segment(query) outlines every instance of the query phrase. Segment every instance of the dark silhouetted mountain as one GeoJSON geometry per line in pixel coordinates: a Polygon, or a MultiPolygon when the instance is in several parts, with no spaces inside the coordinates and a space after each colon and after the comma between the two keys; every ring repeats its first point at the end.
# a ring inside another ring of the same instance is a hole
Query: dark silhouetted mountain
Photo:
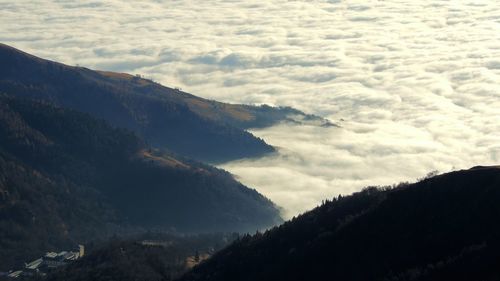
{"type": "Polygon", "coordinates": [[[500,167],[477,167],[472,169],[454,172],[425,179],[415,184],[404,184],[391,188],[368,188],[351,196],[337,198],[327,202],[315,209],[262,234],[242,238],[184,276],[181,280],[215,280],[219,281],[258,280],[421,280],[500,280],[500,171],[500,167]]]}
{"type": "Polygon", "coordinates": [[[250,127],[259,127],[268,126],[280,121],[287,120],[295,122],[313,122],[323,125],[333,125],[326,120],[287,107],[279,108],[264,106],[253,106],[229,104],[203,99],[175,89],[165,87],[149,80],[127,74],[90,70],[86,68],[69,66],[35,57],[0,43],[0,91],[12,96],[34,98],[87,113],[106,120],[113,125],[134,131],[151,145],[172,151],[185,156],[200,160],[212,162],[221,162],[246,157],[255,157],[274,151],[274,148],[244,130],[250,127]]]}
{"type": "Polygon", "coordinates": [[[254,190],[243,186],[225,171],[149,148],[131,132],[111,127],[105,121],[97,120],[87,114],[60,108],[44,103],[0,95],[0,265],[6,267],[27,257],[39,255],[42,251],[63,249],[77,242],[111,234],[124,229],[150,228],[194,232],[223,231],[251,231],[272,225],[280,221],[279,213],[274,204],[254,190]]]}

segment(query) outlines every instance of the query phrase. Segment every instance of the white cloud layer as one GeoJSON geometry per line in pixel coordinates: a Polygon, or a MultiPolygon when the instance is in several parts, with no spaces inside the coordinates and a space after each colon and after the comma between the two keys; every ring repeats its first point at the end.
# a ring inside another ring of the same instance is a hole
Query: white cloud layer
{"type": "Polygon", "coordinates": [[[166,85],[177,86],[200,96],[231,102],[288,105],[341,122],[342,128],[288,127],[284,125],[254,132],[272,144],[283,147],[278,155],[258,160],[229,163],[223,166],[285,208],[285,216],[291,216],[313,207],[324,198],[352,192],[366,186],[414,179],[436,169],[443,171],[480,164],[498,164],[500,159],[500,4],[495,0],[474,1],[400,0],[374,1],[359,0],[303,1],[159,1],[72,1],[10,1],[0,0],[0,41],[46,58],[93,68],[144,74],[166,85]]]}

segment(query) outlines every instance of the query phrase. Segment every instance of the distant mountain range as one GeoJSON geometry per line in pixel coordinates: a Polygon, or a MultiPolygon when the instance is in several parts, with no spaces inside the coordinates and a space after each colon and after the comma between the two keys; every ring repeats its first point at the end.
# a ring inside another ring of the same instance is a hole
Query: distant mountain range
{"type": "Polygon", "coordinates": [[[186,232],[238,231],[250,231],[271,226],[281,222],[279,211],[273,203],[252,189],[248,188],[236,181],[226,172],[195,161],[177,157],[145,145],[143,141],[127,130],[112,127],[104,121],[96,119],[85,113],[53,106],[47,103],[3,95],[0,100],[0,264],[4,270],[31,257],[39,256],[43,251],[56,250],[73,246],[75,242],[83,242],[117,233],[140,231],[150,229],[186,232]]]}
{"type": "Polygon", "coordinates": [[[287,107],[254,106],[222,103],[197,97],[177,89],[169,88],[140,77],[122,73],[95,71],[81,67],[74,67],[42,59],[23,52],[6,45],[0,44],[0,92],[13,96],[37,99],[91,114],[92,116],[103,119],[115,126],[132,130],[149,144],[190,158],[215,163],[247,157],[254,157],[273,152],[274,148],[244,130],[253,127],[266,127],[281,121],[300,122],[308,122],[324,126],[333,126],[328,120],[287,107]]]}
{"type": "Polygon", "coordinates": [[[425,179],[415,184],[401,184],[394,188],[379,188],[371,187],[347,197],[340,197],[325,203],[317,208],[262,234],[245,237],[221,251],[179,280],[185,281],[292,280],[395,280],[500,280],[500,167],[476,167],[469,170],[458,171],[425,179]]]}
{"type": "MultiPolygon", "coordinates": [[[[336,126],[327,120],[289,108],[227,104],[201,98],[128,74],[89,70],[44,60],[0,44],[0,271],[15,268],[47,251],[67,249],[78,243],[107,239],[114,234],[130,236],[150,231],[180,233],[180,237],[170,237],[165,249],[134,241],[113,241],[70,266],[48,276],[49,280],[169,280],[185,272],[186,259],[201,247],[210,253],[227,243],[226,234],[187,239],[183,234],[210,232],[248,232],[271,227],[282,223],[278,207],[256,191],[239,183],[228,173],[202,162],[216,163],[273,152],[274,148],[244,130],[249,128],[270,126],[279,122],[307,123],[317,126],[336,126]]],[[[429,177],[413,184],[404,183],[390,187],[369,187],[360,192],[326,201],[319,207],[262,233],[244,235],[181,277],[180,281],[297,280],[376,280],[384,281],[417,280],[500,280],[500,167],[475,167],[470,169],[429,177]]]]}

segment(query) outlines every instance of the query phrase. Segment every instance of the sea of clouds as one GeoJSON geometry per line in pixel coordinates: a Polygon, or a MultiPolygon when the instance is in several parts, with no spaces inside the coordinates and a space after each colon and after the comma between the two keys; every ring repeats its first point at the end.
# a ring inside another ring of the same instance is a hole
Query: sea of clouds
{"type": "Polygon", "coordinates": [[[446,171],[480,165],[500,164],[500,2],[493,0],[474,1],[402,0],[370,1],[347,0],[313,1],[190,1],[186,0],[104,1],[12,1],[0,0],[0,41],[45,58],[92,68],[141,74],[169,86],[174,86],[197,95],[227,102],[286,105],[326,117],[339,124],[340,128],[280,125],[252,132],[279,148],[278,154],[260,159],[231,162],[221,166],[236,175],[242,182],[259,190],[284,208],[284,217],[290,217],[313,207],[326,198],[359,190],[364,186],[389,184],[418,178],[433,170],[446,171]]]}

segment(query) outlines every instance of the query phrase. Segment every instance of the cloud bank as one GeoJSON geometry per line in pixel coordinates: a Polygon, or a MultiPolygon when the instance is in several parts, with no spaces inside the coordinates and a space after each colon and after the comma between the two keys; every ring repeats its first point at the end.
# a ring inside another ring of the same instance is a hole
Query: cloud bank
{"type": "Polygon", "coordinates": [[[282,125],[253,132],[280,148],[280,154],[262,159],[229,163],[222,166],[238,176],[245,183],[258,189],[283,207],[288,217],[309,209],[325,198],[358,190],[366,185],[385,184],[420,177],[433,170],[447,171],[479,164],[498,164],[500,160],[500,23],[500,5],[496,0],[472,1],[411,1],[399,0],[377,1],[237,1],[116,1],[0,1],[0,41],[46,58],[93,68],[142,74],[166,85],[179,87],[197,95],[229,102],[287,105],[327,117],[340,123],[342,128],[293,127],[282,125]]]}

